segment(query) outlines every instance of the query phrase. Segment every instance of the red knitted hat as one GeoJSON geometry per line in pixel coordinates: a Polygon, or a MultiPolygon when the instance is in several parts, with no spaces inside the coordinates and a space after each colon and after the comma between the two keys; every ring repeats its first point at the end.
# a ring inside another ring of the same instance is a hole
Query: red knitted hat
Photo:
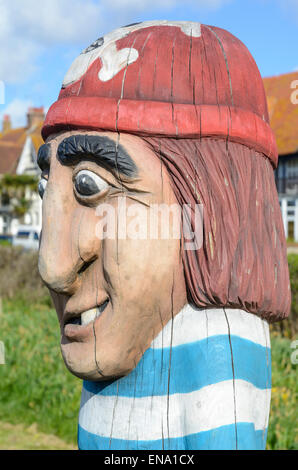
{"type": "Polygon", "coordinates": [[[217,137],[244,144],[266,155],[276,167],[278,156],[275,138],[270,127],[266,99],[263,84],[257,65],[244,44],[229,32],[219,28],[192,22],[149,21],[120,28],[97,40],[77,57],[66,74],[58,100],[49,109],[41,134],[45,140],[51,134],[63,130],[82,129],[119,131],[145,136],[163,136],[181,138],[217,137]]]}

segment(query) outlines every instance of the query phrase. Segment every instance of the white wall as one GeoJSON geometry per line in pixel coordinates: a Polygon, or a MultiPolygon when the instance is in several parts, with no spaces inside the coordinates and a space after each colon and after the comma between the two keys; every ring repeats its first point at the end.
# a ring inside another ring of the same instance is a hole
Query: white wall
{"type": "Polygon", "coordinates": [[[294,240],[298,243],[298,197],[279,197],[280,204],[281,208],[282,217],[285,233],[286,239],[289,235],[288,230],[289,222],[294,222],[294,240]]]}

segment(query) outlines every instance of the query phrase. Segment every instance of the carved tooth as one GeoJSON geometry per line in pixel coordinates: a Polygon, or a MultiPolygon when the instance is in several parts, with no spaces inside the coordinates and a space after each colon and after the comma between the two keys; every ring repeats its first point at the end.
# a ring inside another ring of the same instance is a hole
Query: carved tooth
{"type": "Polygon", "coordinates": [[[81,314],[81,325],[86,325],[93,321],[99,316],[100,316],[103,311],[105,308],[108,302],[108,300],[101,305],[100,306],[86,311],[81,314]]]}
{"type": "Polygon", "coordinates": [[[95,319],[97,315],[97,308],[93,308],[93,309],[88,310],[82,313],[81,316],[81,323],[82,325],[86,325],[95,320],[95,319]]]}

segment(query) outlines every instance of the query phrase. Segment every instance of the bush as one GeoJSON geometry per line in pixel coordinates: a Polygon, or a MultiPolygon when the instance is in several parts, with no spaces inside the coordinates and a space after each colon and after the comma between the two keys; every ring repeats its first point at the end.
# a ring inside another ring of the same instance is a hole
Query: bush
{"type": "Polygon", "coordinates": [[[297,327],[298,317],[298,255],[296,254],[289,254],[288,257],[291,285],[292,300],[291,313],[291,320],[293,327],[293,332],[296,333],[298,329],[297,327]]]}
{"type": "Polygon", "coordinates": [[[44,303],[50,306],[51,302],[47,288],[44,286],[38,271],[38,256],[37,252],[31,251],[25,251],[20,247],[0,245],[0,296],[4,299],[26,299],[32,302],[39,302],[44,303]]]}
{"type": "Polygon", "coordinates": [[[0,245],[5,246],[11,246],[11,242],[8,240],[6,240],[0,239],[0,245]]]}
{"type": "Polygon", "coordinates": [[[298,330],[298,254],[288,254],[288,261],[290,277],[291,289],[292,300],[291,307],[291,312],[289,317],[281,322],[275,323],[271,325],[271,331],[277,332],[283,336],[283,337],[290,338],[294,337],[298,330]]]}

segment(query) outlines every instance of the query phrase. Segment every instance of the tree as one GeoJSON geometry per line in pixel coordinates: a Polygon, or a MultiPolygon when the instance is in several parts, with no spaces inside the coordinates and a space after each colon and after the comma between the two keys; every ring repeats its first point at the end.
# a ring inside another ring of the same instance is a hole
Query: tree
{"type": "Polygon", "coordinates": [[[38,178],[32,175],[17,175],[5,174],[0,177],[0,196],[3,204],[11,206],[12,216],[18,218],[22,218],[30,208],[32,201],[32,193],[38,193],[38,178]]]}

